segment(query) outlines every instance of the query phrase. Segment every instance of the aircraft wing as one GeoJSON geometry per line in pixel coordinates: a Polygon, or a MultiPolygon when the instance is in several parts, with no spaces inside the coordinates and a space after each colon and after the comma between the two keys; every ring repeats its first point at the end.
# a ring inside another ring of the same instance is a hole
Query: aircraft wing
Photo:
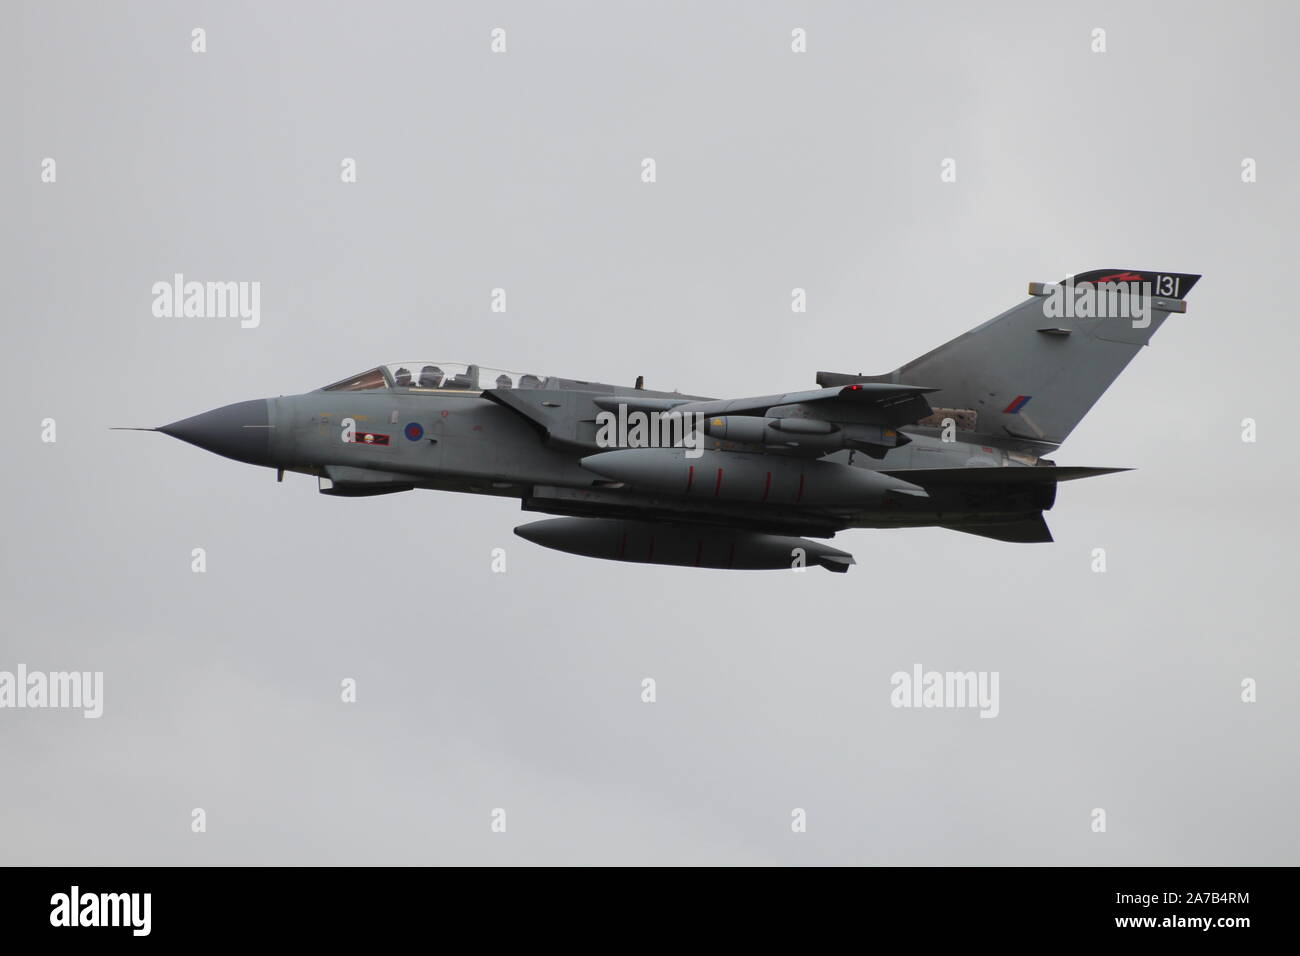
{"type": "Polygon", "coordinates": [[[765,415],[777,408],[795,405],[812,406],[818,417],[828,421],[847,421],[886,425],[895,428],[915,422],[930,415],[932,410],[924,394],[938,390],[929,387],[888,383],[857,382],[834,387],[745,398],[693,401],[675,405],[673,412],[698,413],[707,417],[733,415],[765,415]]]}

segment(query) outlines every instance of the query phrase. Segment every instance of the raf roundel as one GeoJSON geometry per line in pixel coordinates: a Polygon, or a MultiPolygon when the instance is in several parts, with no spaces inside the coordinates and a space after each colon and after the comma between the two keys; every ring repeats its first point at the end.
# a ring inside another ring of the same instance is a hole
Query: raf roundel
{"type": "Polygon", "coordinates": [[[411,422],[405,426],[404,433],[406,438],[411,441],[418,441],[423,437],[424,431],[421,425],[415,422],[411,422]]]}

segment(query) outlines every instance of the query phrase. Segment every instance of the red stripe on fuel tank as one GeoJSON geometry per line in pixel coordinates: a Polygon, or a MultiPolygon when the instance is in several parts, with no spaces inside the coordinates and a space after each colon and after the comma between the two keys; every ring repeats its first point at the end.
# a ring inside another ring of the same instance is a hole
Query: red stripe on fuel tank
{"type": "Polygon", "coordinates": [[[771,473],[769,470],[766,474],[764,490],[760,501],[765,502],[768,498],[770,492],[771,482],[771,473]]]}
{"type": "Polygon", "coordinates": [[[690,465],[688,471],[688,479],[685,490],[688,494],[692,488],[694,473],[694,466],[690,465]]]}
{"type": "Polygon", "coordinates": [[[719,494],[723,478],[723,468],[718,468],[716,478],[714,495],[716,498],[719,494]]]}
{"type": "Polygon", "coordinates": [[[805,475],[801,472],[797,493],[795,498],[795,502],[799,502],[801,499],[804,491],[805,479],[805,475]]]}

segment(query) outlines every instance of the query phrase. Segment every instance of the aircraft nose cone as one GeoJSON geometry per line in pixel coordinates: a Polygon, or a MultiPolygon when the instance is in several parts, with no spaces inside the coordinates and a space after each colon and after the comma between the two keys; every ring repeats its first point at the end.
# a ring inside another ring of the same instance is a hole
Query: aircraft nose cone
{"type": "Polygon", "coordinates": [[[250,464],[271,465],[270,442],[270,413],[268,400],[260,399],[231,404],[160,427],[159,431],[219,455],[250,464]]]}

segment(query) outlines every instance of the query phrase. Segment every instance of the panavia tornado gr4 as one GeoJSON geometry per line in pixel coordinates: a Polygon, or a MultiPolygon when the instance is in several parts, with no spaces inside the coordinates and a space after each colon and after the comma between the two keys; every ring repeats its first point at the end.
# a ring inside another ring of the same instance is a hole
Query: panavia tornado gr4
{"type": "Polygon", "coordinates": [[[520,499],[524,511],[559,516],[522,525],[514,533],[536,544],[579,555],[639,563],[727,569],[773,569],[815,565],[843,573],[855,559],[823,542],[844,529],[938,526],[1005,542],[1051,542],[1043,512],[1053,507],[1058,483],[1125,469],[1063,466],[1047,459],[1171,313],[1181,313],[1197,275],[1136,270],[1095,270],[1058,283],[1031,283],[1028,300],[886,375],[817,372],[817,388],[748,398],[718,399],[619,386],[440,361],[403,362],[377,367],[304,394],[232,404],[155,429],[234,460],[316,477],[323,495],[361,497],[430,488],[520,499]]]}

